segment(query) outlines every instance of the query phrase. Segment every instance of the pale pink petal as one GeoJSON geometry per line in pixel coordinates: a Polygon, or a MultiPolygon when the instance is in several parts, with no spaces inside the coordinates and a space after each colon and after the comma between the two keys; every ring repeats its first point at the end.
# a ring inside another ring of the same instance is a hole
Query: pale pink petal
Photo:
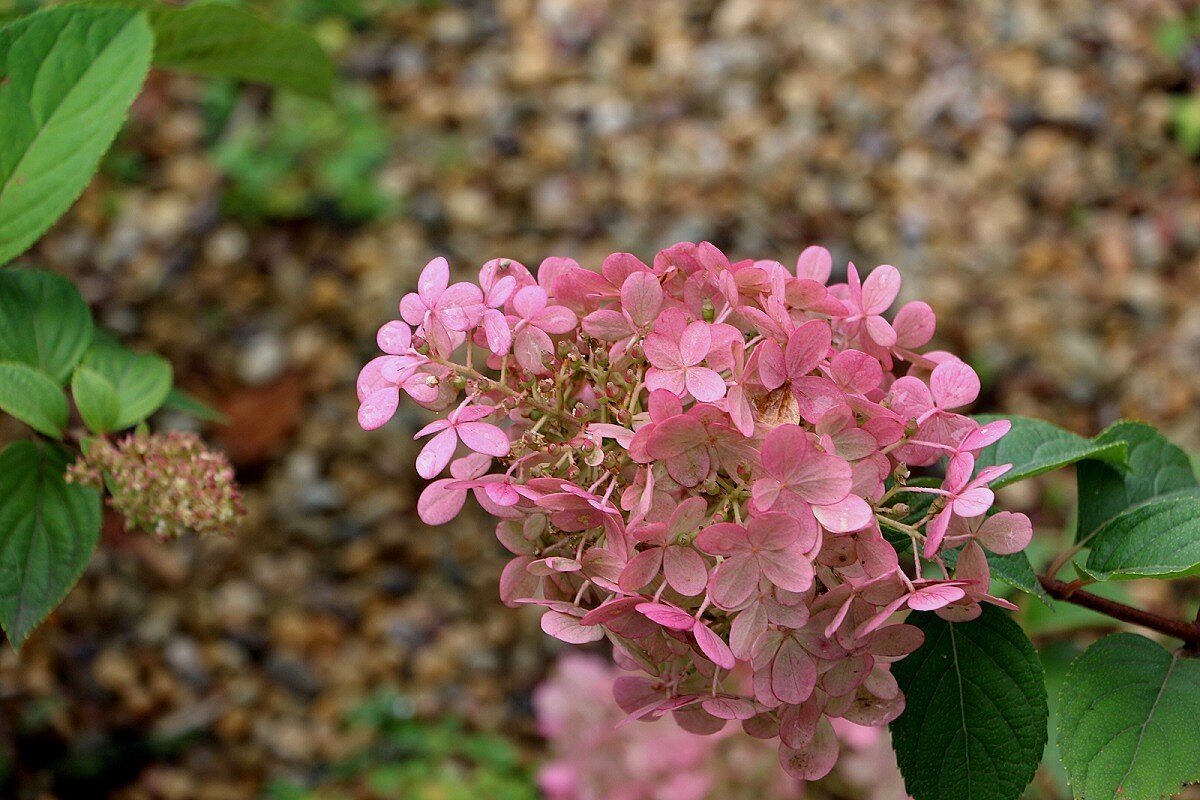
{"type": "Polygon", "coordinates": [[[465,502],[467,491],[463,489],[450,489],[447,484],[458,482],[453,479],[440,479],[429,484],[422,492],[418,500],[417,509],[419,518],[428,525],[435,526],[444,524],[457,516],[460,512],[465,502]]]}
{"type": "Polygon", "coordinates": [[[984,425],[980,426],[965,437],[960,445],[961,449],[973,451],[982,449],[996,442],[1009,432],[1012,426],[1010,421],[1001,419],[992,421],[984,425]]]}
{"type": "Polygon", "coordinates": [[[432,307],[447,287],[449,282],[449,266],[447,260],[443,257],[437,257],[430,261],[423,270],[418,280],[418,295],[427,307],[432,307]]]}
{"type": "Polygon", "coordinates": [[[853,495],[848,495],[841,500],[832,504],[812,505],[812,512],[823,528],[835,533],[844,533],[860,530],[871,523],[873,515],[870,505],[860,497],[853,495]]]}
{"type": "Polygon", "coordinates": [[[883,370],[878,360],[867,354],[857,350],[845,350],[834,356],[830,363],[830,376],[838,385],[851,392],[863,395],[879,387],[883,377],[883,370]]]}
{"type": "Polygon", "coordinates": [[[676,370],[683,366],[679,343],[661,334],[656,333],[650,335],[643,343],[643,349],[647,359],[652,366],[665,370],[676,370]]]}
{"type": "Polygon", "coordinates": [[[935,584],[920,589],[908,597],[907,603],[910,608],[917,611],[931,611],[942,607],[965,597],[966,593],[961,587],[941,584],[935,584]]]}
{"type": "Polygon", "coordinates": [[[891,347],[895,345],[897,338],[895,331],[889,323],[881,316],[868,316],[864,323],[868,334],[872,341],[883,347],[891,347]]]}
{"type": "Polygon", "coordinates": [[[583,318],[582,327],[589,335],[601,340],[612,342],[631,336],[633,331],[626,317],[618,311],[607,309],[603,309],[592,312],[583,318]]]}
{"type": "Polygon", "coordinates": [[[766,578],[774,585],[789,591],[802,592],[808,590],[813,584],[814,572],[812,564],[803,557],[803,552],[798,548],[790,548],[780,551],[763,551],[758,554],[758,562],[766,578]]]}
{"type": "Polygon", "coordinates": [[[891,306],[899,292],[901,284],[901,277],[899,272],[895,267],[888,265],[882,265],[871,271],[861,285],[863,314],[878,315],[884,313],[891,306]]]}
{"type": "Polygon", "coordinates": [[[690,449],[704,449],[695,446],[704,440],[705,433],[703,425],[695,417],[681,415],[669,418],[655,425],[651,433],[646,449],[654,459],[668,460],[676,457],[690,449]]]}
{"type": "Polygon", "coordinates": [[[643,328],[653,323],[662,305],[663,299],[663,292],[658,278],[648,271],[636,271],[629,275],[621,285],[621,304],[625,312],[637,327],[643,328]]]}
{"type": "Polygon", "coordinates": [[[458,442],[458,438],[453,429],[447,429],[439,433],[426,443],[416,460],[416,467],[418,474],[427,479],[431,479],[437,476],[449,463],[453,457],[458,442]]]}
{"type": "Polygon", "coordinates": [[[530,319],[540,311],[547,306],[548,299],[545,290],[538,286],[526,286],[518,291],[513,298],[513,308],[520,317],[530,319]]]}
{"type": "Polygon", "coordinates": [[[485,312],[482,319],[483,328],[488,346],[492,353],[498,356],[503,356],[509,353],[512,343],[512,336],[511,329],[504,315],[498,311],[493,309],[485,312]]]}
{"type": "Polygon", "coordinates": [[[892,409],[903,418],[912,418],[920,416],[933,407],[933,398],[927,385],[918,378],[911,376],[905,376],[896,380],[892,385],[889,391],[890,400],[892,409]]]}
{"type": "Polygon", "coordinates": [[[1028,517],[1023,514],[1008,512],[999,512],[985,520],[976,532],[976,536],[983,546],[995,553],[1004,555],[1019,552],[1027,547],[1032,537],[1032,526],[1028,517]]]}
{"type": "Polygon", "coordinates": [[[423,321],[428,308],[416,293],[408,293],[402,298],[399,306],[399,310],[402,318],[406,323],[413,326],[420,325],[423,321]]]}
{"type": "Polygon", "coordinates": [[[468,422],[457,426],[458,435],[464,444],[475,452],[498,457],[508,455],[510,444],[507,436],[502,429],[493,424],[481,422],[468,422]]]}
{"type": "Polygon", "coordinates": [[[664,390],[681,397],[686,391],[685,374],[682,369],[659,369],[652,366],[647,372],[645,380],[646,387],[650,391],[664,390]]]}
{"type": "Polygon", "coordinates": [[[768,623],[767,615],[762,603],[757,601],[736,615],[730,629],[729,640],[731,649],[739,659],[745,660],[749,658],[753,650],[754,645],[759,636],[767,629],[768,623]]]}
{"type": "Polygon", "coordinates": [[[816,281],[822,284],[827,284],[832,272],[832,256],[826,248],[814,245],[804,249],[797,260],[796,271],[797,277],[816,281]]]}
{"type": "Polygon", "coordinates": [[[978,596],[987,593],[990,586],[990,569],[983,550],[977,542],[971,541],[965,545],[960,553],[955,569],[955,580],[973,581],[976,585],[968,590],[969,595],[978,596]]]}
{"type": "Polygon", "coordinates": [[[377,345],[386,353],[397,355],[407,352],[411,345],[411,328],[403,322],[394,319],[382,326],[377,333],[377,345]]]}
{"type": "Polygon", "coordinates": [[[810,503],[820,505],[832,505],[845,498],[850,489],[852,478],[852,471],[849,465],[844,459],[830,454],[814,453],[803,459],[797,459],[798,452],[793,451],[791,458],[796,462],[789,476],[788,487],[794,491],[810,503]]]}
{"type": "Polygon", "coordinates": [[[994,504],[994,493],[985,487],[975,487],[958,496],[953,503],[953,509],[955,513],[961,516],[970,518],[982,515],[994,504]]]}
{"type": "Polygon", "coordinates": [[[552,342],[546,333],[534,326],[526,326],[517,333],[514,339],[514,352],[520,365],[527,370],[534,373],[544,373],[546,369],[542,362],[543,355],[552,352],[553,348],[552,342]]]}
{"type": "Polygon", "coordinates": [[[604,637],[603,627],[597,626],[583,626],[579,618],[552,610],[547,610],[541,618],[541,627],[544,632],[557,639],[572,644],[583,644],[589,642],[598,641],[604,637]]]}
{"type": "Polygon", "coordinates": [[[399,401],[399,393],[395,386],[385,386],[369,394],[362,402],[358,411],[358,422],[363,429],[368,431],[377,429],[390,420],[394,415],[397,409],[399,401]]]}
{"type": "Polygon", "coordinates": [[[726,388],[725,382],[717,372],[706,367],[688,367],[684,372],[686,390],[698,401],[703,402],[715,402],[724,396],[726,388]]]}
{"type": "Polygon", "coordinates": [[[732,652],[727,644],[707,627],[697,622],[692,629],[699,648],[712,662],[723,669],[730,670],[736,666],[736,661],[732,652]]]}
{"type": "Polygon", "coordinates": [[[536,593],[540,580],[525,569],[534,559],[529,556],[518,556],[510,561],[503,570],[499,582],[499,593],[503,603],[511,607],[518,605],[518,601],[530,598],[536,593]]]}
{"type": "Polygon", "coordinates": [[[712,343],[712,339],[708,323],[701,321],[696,321],[689,324],[685,329],[679,341],[678,348],[682,364],[689,366],[699,364],[707,355],[712,343]]]}
{"type": "Polygon", "coordinates": [[[976,399],[980,390],[980,381],[974,370],[960,360],[941,364],[935,367],[930,377],[930,388],[934,399],[939,407],[945,409],[954,409],[967,405],[976,399]]]}
{"type": "Polygon", "coordinates": [[[923,346],[929,342],[935,332],[936,324],[936,317],[929,305],[923,302],[918,301],[907,303],[901,307],[894,318],[892,326],[896,333],[896,342],[897,346],[910,350],[923,346]]]}
{"type": "Polygon", "coordinates": [[[560,305],[546,307],[531,317],[531,324],[550,334],[559,335],[568,333],[576,327],[578,320],[575,314],[569,309],[560,305]]]}

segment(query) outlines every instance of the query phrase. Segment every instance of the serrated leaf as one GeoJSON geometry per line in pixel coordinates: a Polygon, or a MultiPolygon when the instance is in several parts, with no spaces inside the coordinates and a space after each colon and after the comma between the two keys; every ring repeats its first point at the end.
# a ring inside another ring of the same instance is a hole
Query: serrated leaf
{"type": "Polygon", "coordinates": [[[1097,641],[1073,663],[1065,682],[1059,704],[1058,745],[1075,797],[1090,800],[1154,800],[1179,792],[1185,783],[1200,781],[1200,739],[1196,727],[1200,714],[1200,661],[1169,652],[1147,638],[1129,633],[1118,633],[1097,641]]]}
{"type": "Polygon", "coordinates": [[[42,11],[17,20],[0,29],[0,115],[5,131],[0,140],[0,265],[20,254],[62,215],[86,187],[122,123],[148,72],[154,40],[146,16],[132,9],[74,6],[65,6],[42,11]]]}
{"type": "Polygon", "coordinates": [[[1098,444],[1125,443],[1127,448],[1127,468],[1121,470],[1099,462],[1082,462],[1077,469],[1078,507],[1077,541],[1093,534],[1126,509],[1158,497],[1198,487],[1188,455],[1151,426],[1141,422],[1123,421],[1112,425],[1092,440],[1098,444]]]}
{"type": "Polygon", "coordinates": [[[914,614],[907,620],[925,632],[925,642],[913,655],[893,665],[893,672],[907,699],[904,713],[891,724],[893,743],[908,792],[917,800],[1016,800],[1033,778],[1047,740],[1047,701],[1042,670],[1033,646],[1017,624],[1000,609],[984,605],[982,616],[968,623],[950,623],[932,614],[914,614]]]}
{"type": "Polygon", "coordinates": [[[110,382],[114,389],[118,400],[119,410],[112,430],[121,430],[130,427],[147,418],[162,406],[170,392],[173,375],[170,363],[161,357],[153,354],[138,354],[119,346],[105,344],[93,346],[85,355],[82,362],[84,366],[98,373],[110,382]]]}
{"type": "Polygon", "coordinates": [[[163,404],[163,409],[170,409],[193,417],[202,420],[220,424],[228,423],[228,417],[204,403],[189,393],[174,385],[163,404]]]}
{"type": "Polygon", "coordinates": [[[1,362],[0,367],[0,409],[23,422],[38,432],[60,440],[67,425],[69,410],[66,398],[61,388],[48,376],[38,370],[17,362],[1,362]]]}
{"type": "Polygon", "coordinates": [[[1153,500],[1125,511],[1103,526],[1090,542],[1090,551],[1084,566],[1086,573],[1102,581],[1116,577],[1174,577],[1189,573],[1200,565],[1200,493],[1185,490],[1174,495],[1153,500]]]}
{"type": "Polygon", "coordinates": [[[976,460],[977,470],[987,466],[1011,463],[1013,468],[989,485],[994,489],[1088,459],[1097,460],[1120,466],[1125,464],[1125,446],[1123,442],[1097,443],[1047,422],[1013,415],[978,415],[973,418],[982,424],[998,419],[1009,419],[1012,423],[1012,428],[1007,435],[994,444],[982,450],[976,460]]]}
{"type": "Polygon", "coordinates": [[[53,273],[31,269],[0,269],[0,360],[19,362],[43,371],[61,385],[65,382],[93,339],[94,327],[90,310],[76,288],[66,279],[53,273]]]}
{"type": "Polygon", "coordinates": [[[308,32],[298,25],[276,22],[230,4],[214,2],[179,7],[152,0],[103,0],[111,3],[142,9],[147,13],[155,35],[154,64],[158,67],[261,83],[321,100],[330,99],[335,76],[334,65],[328,55],[308,32]]]}
{"type": "Polygon", "coordinates": [[[18,649],[30,633],[60,602],[82,573],[98,541],[101,517],[100,496],[96,489],[65,483],[64,474],[71,456],[61,447],[24,440],[12,443],[0,455],[0,621],[13,647],[18,649]]]}
{"type": "Polygon", "coordinates": [[[114,430],[120,411],[120,404],[115,388],[109,380],[91,368],[82,365],[76,368],[71,384],[72,395],[83,421],[92,432],[100,434],[114,430]]]}

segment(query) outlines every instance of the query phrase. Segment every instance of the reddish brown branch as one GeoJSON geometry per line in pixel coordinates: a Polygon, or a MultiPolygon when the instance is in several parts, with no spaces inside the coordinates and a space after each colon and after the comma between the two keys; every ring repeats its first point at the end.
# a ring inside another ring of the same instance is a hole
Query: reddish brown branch
{"type": "Polygon", "coordinates": [[[1189,649],[1200,649],[1200,625],[1166,617],[1118,602],[1078,589],[1073,585],[1050,577],[1039,576],[1039,582],[1049,595],[1056,599],[1084,607],[1119,620],[1141,626],[1178,639],[1182,640],[1189,649]]]}

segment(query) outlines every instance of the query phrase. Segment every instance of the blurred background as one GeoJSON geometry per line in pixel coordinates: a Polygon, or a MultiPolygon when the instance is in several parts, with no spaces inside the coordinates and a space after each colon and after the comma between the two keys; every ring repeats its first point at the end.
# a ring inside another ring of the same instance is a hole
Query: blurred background
{"type": "MultiPolygon", "coordinates": [[[[1192,451],[1200,446],[1200,94],[1200,21],[1187,4],[1155,0],[862,1],[262,0],[253,7],[308,27],[339,61],[342,79],[332,106],[232,84],[153,74],[101,173],[64,221],[22,260],[75,278],[104,326],[171,359],[181,385],[225,412],[231,423],[203,431],[231,454],[245,488],[250,519],[236,538],[159,542],[111,523],[84,579],[20,653],[0,650],[0,796],[160,798],[526,798],[546,749],[534,726],[531,690],[549,674],[561,646],[538,631],[537,616],[503,608],[495,593],[505,556],[477,508],[446,528],[428,529],[415,516],[414,433],[425,413],[410,405],[385,429],[366,435],[355,424],[354,376],[375,350],[374,335],[431,257],[444,253],[463,278],[496,255],[535,265],[546,255],[569,255],[592,267],[614,249],[651,256],[676,240],[710,240],[734,256],[792,260],[807,243],[829,246],[837,263],[895,264],[905,276],[903,299],[926,299],[939,315],[938,344],[966,356],[986,381],[978,408],[1041,416],[1088,435],[1123,416],[1149,420],[1192,451]]],[[[1044,647],[1051,687],[1104,620],[1074,608],[1056,613],[1031,605],[1025,623],[1044,647]]],[[[1046,551],[1067,524],[1073,486],[1070,475],[1012,489],[1003,501],[1034,515],[1046,551]]],[[[1118,589],[1157,609],[1195,608],[1197,598],[1134,583],[1118,589]]],[[[1029,797],[1064,796],[1052,749],[1029,797]]],[[[811,796],[868,797],[844,785],[811,796]]]]}

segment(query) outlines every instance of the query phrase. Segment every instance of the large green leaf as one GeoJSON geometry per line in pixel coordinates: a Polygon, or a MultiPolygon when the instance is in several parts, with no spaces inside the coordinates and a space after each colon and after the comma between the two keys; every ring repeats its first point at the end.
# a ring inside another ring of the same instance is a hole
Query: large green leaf
{"type": "Polygon", "coordinates": [[[1047,740],[1047,701],[1042,670],[1033,646],[1017,624],[999,609],[985,605],[981,617],[967,623],[950,623],[932,614],[915,614],[907,620],[922,629],[926,638],[921,648],[893,666],[893,672],[907,699],[904,713],[891,724],[894,745],[908,791],[917,800],[1016,800],[1034,776],[1047,740]]]}
{"type": "Polygon", "coordinates": [[[83,421],[92,432],[101,434],[114,430],[120,411],[120,402],[114,386],[109,380],[98,372],[86,366],[78,366],[71,381],[72,395],[83,421]]]}
{"type": "Polygon", "coordinates": [[[1188,573],[1200,565],[1200,494],[1185,490],[1134,507],[1120,514],[1103,526],[1090,542],[1090,549],[1085,566],[1086,573],[1098,579],[1107,579],[1115,577],[1172,577],[1188,573]]]}
{"type": "Polygon", "coordinates": [[[333,63],[321,46],[299,25],[276,22],[230,4],[217,2],[196,3],[183,7],[169,5],[155,0],[101,0],[105,4],[112,3],[146,11],[155,35],[154,62],[155,66],[213,76],[228,77],[265,84],[322,100],[330,99],[335,75],[333,63]]]}
{"type": "Polygon", "coordinates": [[[1154,498],[1199,487],[1188,455],[1148,424],[1123,420],[1106,429],[1092,441],[1097,444],[1125,443],[1127,448],[1127,468],[1122,470],[1100,462],[1084,462],[1079,465],[1077,475],[1079,505],[1077,539],[1083,539],[1094,533],[1119,514],[1132,506],[1144,503],[1154,498]]]}
{"type": "Polygon", "coordinates": [[[61,439],[68,422],[69,409],[65,395],[60,387],[48,376],[38,370],[17,362],[0,362],[0,409],[15,417],[37,431],[53,438],[61,439]]]}
{"type": "Polygon", "coordinates": [[[976,459],[976,468],[1011,463],[1014,468],[990,484],[994,489],[1088,459],[1097,460],[1120,466],[1125,465],[1125,444],[1121,442],[1098,443],[1044,421],[1011,415],[979,415],[974,418],[982,424],[997,419],[1009,419],[1013,428],[999,441],[983,450],[976,459]]]}
{"type": "Polygon", "coordinates": [[[42,370],[61,385],[65,382],[93,339],[94,328],[90,310],[75,287],[65,278],[47,271],[28,269],[0,269],[0,360],[15,361],[42,370]]]}
{"type": "Polygon", "coordinates": [[[0,116],[4,131],[0,139],[0,265],[20,254],[66,211],[87,185],[120,127],[147,74],[153,49],[153,35],[145,16],[132,9],[76,6],[64,6],[43,11],[17,20],[0,29],[0,116]]]}
{"type": "Polygon", "coordinates": [[[1150,640],[1131,633],[1117,633],[1095,643],[1073,663],[1065,682],[1059,704],[1058,745],[1075,797],[1090,800],[1154,800],[1179,792],[1184,783],[1200,781],[1200,735],[1196,726],[1200,716],[1200,661],[1169,652],[1150,640]]]}
{"type": "Polygon", "coordinates": [[[60,602],[82,573],[98,541],[101,517],[100,494],[93,488],[67,484],[63,476],[71,456],[61,447],[24,440],[12,443],[0,455],[0,621],[12,645],[18,649],[30,633],[60,602]]]}
{"type": "Polygon", "coordinates": [[[115,391],[119,409],[111,430],[120,430],[130,427],[147,418],[162,406],[170,392],[173,377],[171,364],[161,357],[153,354],[138,354],[117,345],[107,344],[96,344],[86,353],[82,362],[84,366],[97,373],[109,382],[115,391]]]}

